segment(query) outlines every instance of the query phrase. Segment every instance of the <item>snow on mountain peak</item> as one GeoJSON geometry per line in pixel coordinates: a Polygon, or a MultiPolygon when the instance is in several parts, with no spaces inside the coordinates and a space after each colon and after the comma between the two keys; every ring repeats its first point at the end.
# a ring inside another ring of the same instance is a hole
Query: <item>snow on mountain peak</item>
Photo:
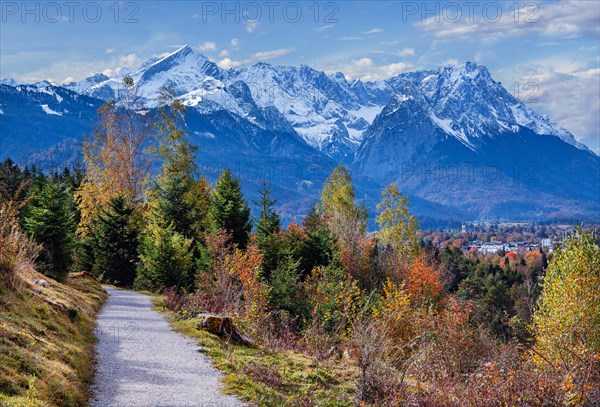
{"type": "MultiPolygon", "coordinates": [[[[342,72],[326,74],[306,65],[294,66],[276,66],[263,62],[237,69],[223,70],[205,56],[184,45],[170,54],[149,60],[129,73],[138,87],[138,93],[148,107],[157,106],[161,87],[166,85],[172,88],[183,103],[204,112],[226,109],[253,122],[255,108],[275,108],[281,113],[280,120],[285,120],[310,145],[329,154],[348,156],[354,154],[373,118],[390,103],[407,102],[412,98],[427,104],[431,119],[444,132],[472,146],[481,137],[495,137],[505,132],[517,132],[522,126],[538,134],[555,136],[581,149],[588,149],[576,141],[572,134],[547,118],[539,115],[511,94],[492,78],[486,67],[470,61],[431,70],[404,73],[383,81],[365,82],[358,80],[348,81],[342,72]],[[246,84],[246,92],[234,84],[240,81],[246,84]]],[[[99,74],[67,87],[78,92],[102,99],[114,98],[123,87],[121,79],[99,74]]]]}
{"type": "Polygon", "coordinates": [[[494,137],[505,132],[517,132],[521,126],[541,135],[555,136],[579,149],[590,150],[582,144],[576,141],[572,134],[547,118],[536,113],[529,107],[509,93],[500,83],[495,81],[486,67],[472,62],[468,61],[460,64],[446,66],[433,70],[401,74],[386,81],[396,92],[399,85],[406,80],[412,81],[420,90],[425,97],[434,115],[434,120],[444,132],[454,136],[462,142],[472,143],[477,139],[483,137],[494,137]]]}

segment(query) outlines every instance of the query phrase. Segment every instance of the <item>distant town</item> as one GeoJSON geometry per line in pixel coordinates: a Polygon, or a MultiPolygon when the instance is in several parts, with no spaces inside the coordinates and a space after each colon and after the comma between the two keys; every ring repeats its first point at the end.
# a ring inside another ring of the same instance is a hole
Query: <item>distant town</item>
{"type": "Polygon", "coordinates": [[[424,242],[443,249],[450,246],[455,246],[472,253],[476,251],[481,254],[496,254],[505,255],[511,252],[516,253],[521,257],[531,251],[543,251],[548,254],[552,253],[556,248],[562,245],[566,237],[577,232],[577,227],[597,233],[600,229],[600,225],[575,225],[571,224],[539,225],[532,223],[500,223],[478,222],[476,223],[463,223],[460,230],[453,229],[441,230],[427,229],[422,231],[422,238],[424,242]]]}

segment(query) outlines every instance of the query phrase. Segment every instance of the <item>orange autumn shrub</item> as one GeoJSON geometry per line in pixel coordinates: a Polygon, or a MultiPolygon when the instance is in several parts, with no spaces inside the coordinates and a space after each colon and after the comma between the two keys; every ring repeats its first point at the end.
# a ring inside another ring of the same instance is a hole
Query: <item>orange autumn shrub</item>
{"type": "Polygon", "coordinates": [[[542,269],[542,254],[538,251],[530,251],[525,255],[524,259],[526,264],[528,268],[532,268],[536,270],[541,271],[542,269]]]}
{"type": "Polygon", "coordinates": [[[443,285],[440,271],[434,267],[422,256],[415,260],[406,272],[406,288],[413,299],[417,302],[426,302],[437,301],[443,290],[443,285]]]}
{"type": "Polygon", "coordinates": [[[261,264],[263,256],[256,245],[250,245],[245,252],[236,248],[230,256],[229,266],[230,268],[230,274],[237,276],[241,283],[243,296],[243,304],[242,313],[254,334],[258,332],[263,321],[268,320],[269,294],[270,287],[261,278],[261,264]]]}

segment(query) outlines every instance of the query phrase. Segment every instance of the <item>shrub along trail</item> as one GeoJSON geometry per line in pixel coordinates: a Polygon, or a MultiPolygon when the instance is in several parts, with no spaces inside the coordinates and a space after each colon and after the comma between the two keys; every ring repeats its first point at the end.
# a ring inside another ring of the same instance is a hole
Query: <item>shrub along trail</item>
{"type": "Polygon", "coordinates": [[[174,332],[161,314],[153,309],[150,296],[134,292],[107,288],[110,295],[99,316],[97,329],[98,343],[96,347],[98,362],[94,387],[94,399],[90,402],[93,407],[126,406],[138,407],[147,406],[157,407],[194,406],[242,406],[241,402],[232,396],[221,394],[219,380],[222,376],[211,364],[209,358],[198,351],[198,346],[192,341],[174,332]]]}

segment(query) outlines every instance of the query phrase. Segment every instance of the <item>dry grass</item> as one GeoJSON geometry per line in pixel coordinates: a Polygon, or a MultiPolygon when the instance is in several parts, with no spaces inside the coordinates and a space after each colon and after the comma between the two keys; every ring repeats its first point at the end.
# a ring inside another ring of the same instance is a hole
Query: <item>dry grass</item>
{"type": "MultiPolygon", "coordinates": [[[[225,374],[223,381],[225,393],[234,394],[253,405],[265,406],[354,406],[355,386],[358,374],[357,368],[352,361],[333,358],[315,366],[314,358],[293,350],[273,351],[263,348],[250,348],[225,341],[218,337],[198,329],[201,319],[193,318],[184,320],[174,320],[170,323],[176,331],[194,338],[212,360],[214,366],[225,374]]],[[[156,309],[165,310],[164,297],[155,297],[156,309]]]]}
{"type": "Polygon", "coordinates": [[[93,354],[95,317],[106,297],[105,291],[94,277],[86,273],[71,274],[63,284],[35,272],[31,267],[20,267],[11,286],[0,284],[0,406],[82,406],[87,404],[89,385],[93,378],[93,354]],[[46,286],[37,285],[36,280],[47,280],[46,286]]]}

